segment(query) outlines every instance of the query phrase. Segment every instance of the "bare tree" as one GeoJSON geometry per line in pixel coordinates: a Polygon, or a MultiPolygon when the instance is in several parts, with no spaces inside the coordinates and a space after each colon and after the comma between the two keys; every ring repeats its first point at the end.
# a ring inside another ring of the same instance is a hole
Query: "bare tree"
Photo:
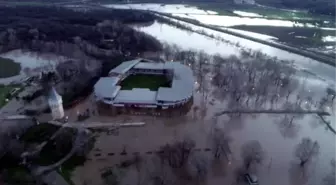
{"type": "Polygon", "coordinates": [[[136,178],[137,183],[135,184],[139,185],[143,185],[148,184],[149,172],[147,166],[148,168],[147,160],[138,154],[135,154],[133,161],[134,159],[135,168],[137,172],[137,180],[136,178]]]}
{"type": "Polygon", "coordinates": [[[230,147],[229,144],[231,140],[231,138],[221,129],[215,128],[212,138],[212,147],[213,157],[217,159],[221,158],[224,154],[229,161],[229,156],[231,153],[230,147]]]}
{"type": "Polygon", "coordinates": [[[259,141],[255,140],[251,140],[243,145],[242,148],[241,152],[241,156],[244,161],[244,166],[246,170],[249,170],[252,163],[261,164],[264,158],[265,154],[259,141]]]}
{"type": "Polygon", "coordinates": [[[336,94],[336,92],[334,88],[330,87],[329,86],[326,90],[327,95],[332,97],[332,101],[334,101],[336,94]]]}
{"type": "Polygon", "coordinates": [[[306,165],[308,163],[315,157],[319,154],[319,149],[320,149],[319,145],[317,141],[313,141],[309,138],[303,138],[299,144],[297,146],[295,150],[295,157],[297,157],[300,161],[300,167],[304,168],[306,165]]]}
{"type": "Polygon", "coordinates": [[[187,162],[192,150],[195,146],[195,142],[193,140],[189,139],[184,139],[183,141],[179,141],[172,144],[168,144],[162,147],[159,153],[159,155],[163,163],[167,162],[170,167],[175,168],[180,168],[184,166],[187,162]]]}
{"type": "Polygon", "coordinates": [[[334,159],[330,161],[331,165],[331,169],[332,168],[330,173],[326,176],[324,177],[323,181],[323,185],[336,185],[336,180],[335,175],[336,177],[336,170],[335,161],[334,159]]]}
{"type": "Polygon", "coordinates": [[[208,172],[208,162],[205,156],[203,155],[198,155],[194,154],[190,159],[188,167],[188,172],[190,176],[192,179],[193,180],[197,182],[204,182],[205,178],[206,179],[208,172]]]}
{"type": "Polygon", "coordinates": [[[295,121],[299,118],[297,115],[288,115],[286,114],[280,121],[276,122],[279,127],[280,131],[281,134],[285,137],[287,137],[292,138],[296,136],[300,128],[299,124],[295,121]]]}
{"type": "Polygon", "coordinates": [[[151,181],[153,184],[154,185],[169,185],[176,184],[177,180],[178,180],[176,176],[171,168],[165,164],[160,162],[160,159],[156,158],[158,157],[153,157],[150,164],[145,165],[150,168],[149,172],[149,176],[151,181]]]}
{"type": "Polygon", "coordinates": [[[118,176],[118,174],[115,168],[111,167],[109,168],[104,169],[101,175],[101,177],[106,185],[115,185],[119,184],[120,180],[118,176]]]}

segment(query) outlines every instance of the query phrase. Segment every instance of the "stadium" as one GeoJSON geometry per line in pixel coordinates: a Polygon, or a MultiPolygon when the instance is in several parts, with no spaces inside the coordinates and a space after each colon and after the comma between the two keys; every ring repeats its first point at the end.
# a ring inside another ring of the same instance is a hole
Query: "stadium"
{"type": "Polygon", "coordinates": [[[113,115],[125,113],[138,114],[146,114],[161,115],[165,114],[169,115],[176,114],[183,114],[187,112],[192,105],[194,85],[194,80],[192,71],[189,67],[177,62],[155,62],[143,59],[137,59],[135,60],[127,61],[122,63],[118,66],[110,71],[108,76],[100,78],[94,87],[94,96],[97,103],[98,110],[100,114],[104,114],[113,115]]]}

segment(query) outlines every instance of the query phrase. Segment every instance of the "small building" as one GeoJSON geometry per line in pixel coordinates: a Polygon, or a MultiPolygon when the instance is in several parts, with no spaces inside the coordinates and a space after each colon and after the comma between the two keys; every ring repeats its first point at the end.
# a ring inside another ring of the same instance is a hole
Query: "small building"
{"type": "Polygon", "coordinates": [[[62,97],[58,94],[54,87],[52,87],[49,92],[48,95],[48,104],[50,108],[53,120],[54,119],[60,119],[64,117],[64,113],[62,97]]]}

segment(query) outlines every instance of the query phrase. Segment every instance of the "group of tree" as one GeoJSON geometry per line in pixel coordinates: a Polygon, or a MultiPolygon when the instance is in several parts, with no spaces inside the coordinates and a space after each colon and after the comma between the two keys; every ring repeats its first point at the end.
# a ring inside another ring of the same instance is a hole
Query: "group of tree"
{"type": "MultiPolygon", "coordinates": [[[[142,11],[116,9],[102,10],[77,11],[66,8],[50,6],[2,6],[0,9],[0,39],[0,53],[9,51],[15,49],[21,49],[24,51],[34,51],[40,53],[52,53],[60,56],[64,56],[70,60],[57,64],[50,64],[56,66],[56,73],[58,77],[63,83],[58,85],[57,89],[64,97],[66,102],[73,101],[74,97],[78,96],[84,91],[90,93],[96,77],[104,74],[110,69],[124,60],[137,56],[141,53],[147,51],[159,51],[163,48],[158,40],[142,32],[138,32],[125,24],[129,23],[154,21],[153,15],[142,11]]],[[[49,80],[43,77],[42,80],[49,80]]]]}
{"type": "MultiPolygon", "coordinates": [[[[138,32],[127,26],[123,23],[136,22],[142,22],[153,21],[154,17],[151,14],[140,11],[132,10],[120,10],[116,9],[110,10],[95,10],[84,12],[71,10],[65,8],[44,6],[40,7],[20,6],[15,7],[0,7],[1,17],[6,17],[6,19],[0,19],[0,38],[1,52],[16,49],[24,49],[57,53],[64,52],[70,48],[58,48],[67,46],[64,44],[75,44],[79,46],[81,43],[75,43],[74,38],[78,38],[77,41],[84,42],[94,46],[99,49],[116,51],[124,53],[136,54],[143,51],[155,51],[160,50],[160,43],[152,37],[143,33],[138,32]]],[[[94,54],[87,51],[84,51],[89,54],[94,54]]]]}
{"type": "MultiPolygon", "coordinates": [[[[267,102],[275,103],[281,100],[288,100],[295,90],[299,88],[299,81],[293,77],[296,71],[291,65],[285,62],[280,62],[275,58],[269,58],[265,56],[260,52],[245,51],[242,54],[241,58],[234,56],[224,57],[220,55],[209,55],[201,51],[189,50],[181,50],[176,46],[165,46],[163,51],[166,58],[170,58],[177,61],[182,61],[190,65],[196,75],[197,81],[200,85],[200,91],[208,91],[209,82],[205,80],[206,75],[205,74],[210,72],[212,77],[210,82],[216,87],[213,93],[215,97],[221,100],[228,98],[231,102],[233,108],[244,107],[248,107],[252,105],[259,107],[262,105],[266,105],[267,102]]],[[[308,97],[300,97],[300,99],[305,99],[308,97]]]]}
{"type": "Polygon", "coordinates": [[[35,182],[41,180],[40,175],[44,172],[48,172],[55,169],[61,165],[65,168],[72,169],[76,166],[84,163],[86,159],[86,156],[92,148],[94,143],[94,139],[90,133],[80,128],[75,129],[71,128],[57,127],[54,136],[48,135],[42,142],[40,138],[35,138],[42,136],[47,129],[54,128],[53,124],[50,126],[46,123],[42,123],[39,125],[34,125],[27,130],[27,128],[23,131],[16,130],[13,134],[4,133],[0,133],[0,173],[1,179],[4,183],[15,184],[35,184],[35,182]],[[39,167],[37,166],[42,166],[43,171],[38,171],[39,167]],[[30,136],[28,140],[26,136],[30,136]],[[33,129],[35,128],[41,128],[39,129],[33,129]],[[18,176],[14,175],[17,173],[18,176]]]}

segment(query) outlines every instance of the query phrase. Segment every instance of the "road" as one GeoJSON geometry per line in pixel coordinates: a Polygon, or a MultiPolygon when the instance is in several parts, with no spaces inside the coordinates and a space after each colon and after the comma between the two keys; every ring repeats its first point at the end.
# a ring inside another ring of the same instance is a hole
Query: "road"
{"type": "Polygon", "coordinates": [[[217,113],[214,115],[219,116],[225,114],[314,114],[326,116],[330,116],[330,113],[324,111],[308,110],[275,110],[269,109],[267,110],[225,110],[217,113]]]}
{"type": "Polygon", "coordinates": [[[88,128],[86,129],[93,128],[102,128],[119,127],[128,127],[139,126],[143,126],[146,124],[143,122],[125,123],[107,123],[95,122],[83,123],[79,122],[75,123],[66,123],[66,124],[56,121],[49,121],[48,123],[64,127],[81,128],[88,128]]]}

